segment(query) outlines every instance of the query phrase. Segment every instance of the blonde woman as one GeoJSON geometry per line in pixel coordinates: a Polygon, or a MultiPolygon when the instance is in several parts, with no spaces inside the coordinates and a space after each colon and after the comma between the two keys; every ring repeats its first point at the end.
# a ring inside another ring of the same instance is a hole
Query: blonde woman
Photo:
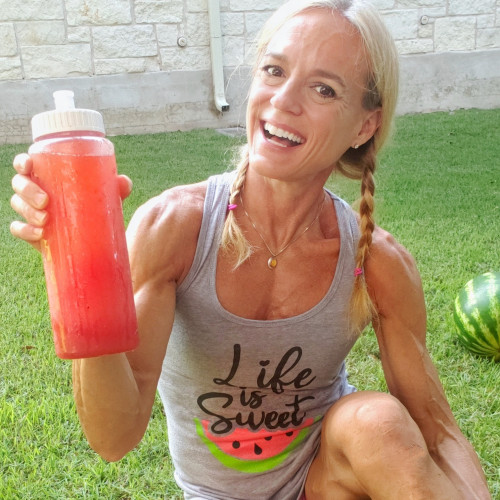
{"type": "MultiPolygon", "coordinates": [[[[476,454],[457,426],[425,346],[426,316],[420,279],[411,256],[389,234],[373,224],[375,157],[388,135],[396,101],[398,76],[395,47],[374,9],[359,0],[292,1],[282,7],[267,23],[261,38],[247,112],[248,143],[236,172],[216,176],[200,184],[173,188],[148,202],[138,210],[128,227],[128,237],[141,342],[136,352],[74,361],[74,394],[80,420],[90,444],[106,460],[118,460],[137,445],[146,430],[157,388],[165,407],[175,477],[187,499],[449,499],[490,498],[476,454]],[[344,361],[361,330],[371,321],[375,328],[390,394],[358,391],[347,383],[344,361]],[[334,170],[360,180],[362,197],[359,216],[323,186],[334,170]]],[[[32,164],[24,154],[15,159],[13,208],[27,220],[12,223],[12,234],[37,245],[44,231],[46,195],[27,178],[32,164]]],[[[131,191],[129,180],[119,177],[124,197],[131,191]]]]}

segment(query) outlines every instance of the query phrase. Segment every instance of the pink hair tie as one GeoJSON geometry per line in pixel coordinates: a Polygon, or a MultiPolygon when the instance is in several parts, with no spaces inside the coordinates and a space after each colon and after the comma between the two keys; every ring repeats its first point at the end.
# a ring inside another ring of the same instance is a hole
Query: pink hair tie
{"type": "Polygon", "coordinates": [[[236,209],[238,205],[236,204],[229,204],[227,207],[229,211],[236,209]]]}
{"type": "Polygon", "coordinates": [[[355,268],[354,273],[354,275],[355,277],[359,276],[363,274],[363,269],[358,267],[359,268],[355,268]]]}

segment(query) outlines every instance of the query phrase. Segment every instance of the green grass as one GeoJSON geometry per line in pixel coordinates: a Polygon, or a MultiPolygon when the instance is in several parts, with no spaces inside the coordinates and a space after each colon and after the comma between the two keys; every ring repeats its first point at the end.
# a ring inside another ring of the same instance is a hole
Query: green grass
{"type": "MultiPolygon", "coordinates": [[[[381,157],[377,175],[376,220],[396,236],[414,255],[421,271],[428,308],[428,346],[439,371],[453,410],[464,432],[476,448],[486,473],[493,498],[500,499],[500,364],[469,354],[457,343],[452,316],[452,302],[459,288],[473,276],[489,270],[500,270],[499,220],[500,216],[500,142],[498,136],[499,111],[469,111],[400,117],[397,121],[397,132],[392,144],[381,157]]],[[[51,336],[41,259],[29,246],[11,237],[8,226],[14,215],[9,205],[12,157],[18,152],[26,151],[26,145],[0,146],[0,499],[172,499],[181,497],[172,477],[172,468],[167,448],[165,423],[160,401],[156,401],[150,425],[142,443],[119,463],[107,464],[89,449],[78,423],[71,394],[71,364],[55,357],[51,336]]],[[[237,140],[205,131],[114,138],[120,172],[128,174],[134,181],[134,191],[124,206],[126,221],[141,203],[172,185],[198,181],[229,168],[237,140]]],[[[369,331],[356,345],[348,361],[351,381],[360,388],[384,390],[385,386],[375,335],[369,331]]],[[[352,203],[357,199],[358,184],[334,176],[329,186],[352,203]]]]}

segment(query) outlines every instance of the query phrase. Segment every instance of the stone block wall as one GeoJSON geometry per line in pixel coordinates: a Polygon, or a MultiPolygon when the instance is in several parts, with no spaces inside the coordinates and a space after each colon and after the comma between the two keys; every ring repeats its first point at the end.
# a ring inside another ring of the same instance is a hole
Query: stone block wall
{"type": "MultiPolygon", "coordinates": [[[[224,71],[229,112],[221,114],[214,106],[211,68],[210,37],[207,0],[0,0],[0,143],[30,141],[29,120],[34,113],[51,108],[51,94],[54,89],[74,88],[78,106],[102,110],[109,134],[142,133],[202,127],[226,127],[244,124],[244,103],[249,80],[249,61],[253,41],[263,23],[282,0],[220,0],[224,71]]],[[[402,62],[400,113],[464,107],[500,107],[500,0],[372,0],[383,16],[396,41],[402,62]]]]}

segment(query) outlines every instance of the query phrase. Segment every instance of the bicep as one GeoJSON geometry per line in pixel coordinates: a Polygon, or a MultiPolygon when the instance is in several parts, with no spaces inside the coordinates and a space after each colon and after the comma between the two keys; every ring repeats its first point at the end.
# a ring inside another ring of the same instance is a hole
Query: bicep
{"type": "Polygon", "coordinates": [[[127,239],[129,250],[131,270],[139,332],[139,347],[127,356],[142,394],[153,402],[175,315],[176,293],[177,286],[190,267],[195,252],[204,198],[203,185],[174,188],[151,200],[137,210],[127,229],[127,239]]]}

